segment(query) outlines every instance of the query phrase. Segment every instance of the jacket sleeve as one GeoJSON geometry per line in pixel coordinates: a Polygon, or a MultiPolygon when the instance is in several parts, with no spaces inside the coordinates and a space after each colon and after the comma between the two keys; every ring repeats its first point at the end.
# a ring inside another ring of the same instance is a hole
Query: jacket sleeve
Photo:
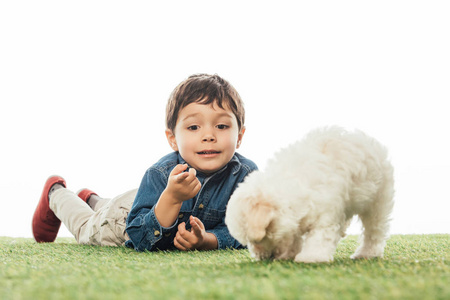
{"type": "Polygon", "coordinates": [[[157,202],[161,194],[166,187],[167,183],[167,176],[155,168],[149,168],[143,178],[134,202],[127,219],[127,224],[126,231],[130,239],[126,244],[129,247],[131,247],[138,251],[149,250],[147,251],[164,250],[173,248],[173,239],[177,230],[177,221],[169,228],[161,226],[156,217],[154,210],[157,202]]]}
{"type": "Polygon", "coordinates": [[[233,248],[238,249],[245,248],[244,246],[240,244],[237,240],[233,238],[229,232],[227,227],[225,223],[223,219],[222,223],[217,226],[213,229],[209,230],[206,231],[212,233],[216,236],[218,243],[218,249],[222,249],[233,248]]]}

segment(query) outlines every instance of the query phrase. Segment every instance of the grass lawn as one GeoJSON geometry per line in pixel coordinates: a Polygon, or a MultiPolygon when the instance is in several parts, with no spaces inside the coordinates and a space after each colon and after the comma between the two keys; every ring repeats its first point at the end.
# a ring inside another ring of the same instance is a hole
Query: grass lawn
{"type": "Polygon", "coordinates": [[[356,248],[357,236],[349,236],[340,243],[333,264],[299,264],[292,262],[269,261],[253,262],[247,250],[232,250],[201,252],[175,252],[139,253],[124,247],[115,248],[78,245],[72,238],[59,238],[55,243],[37,244],[31,239],[0,237],[0,299],[283,299],[450,299],[450,235],[395,235],[388,241],[384,259],[352,261],[349,257],[356,248]]]}

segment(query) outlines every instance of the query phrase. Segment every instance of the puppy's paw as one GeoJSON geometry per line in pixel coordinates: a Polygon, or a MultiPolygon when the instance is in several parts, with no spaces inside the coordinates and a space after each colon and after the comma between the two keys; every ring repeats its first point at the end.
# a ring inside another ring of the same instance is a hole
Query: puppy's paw
{"type": "Polygon", "coordinates": [[[384,244],[380,243],[379,244],[373,245],[368,245],[366,244],[359,247],[351,257],[351,259],[368,259],[380,257],[383,257],[384,249],[384,244]]]}
{"type": "Polygon", "coordinates": [[[298,254],[297,254],[294,261],[300,263],[324,263],[331,262],[333,261],[333,257],[334,256],[323,253],[306,253],[302,252],[298,254]]]}
{"type": "Polygon", "coordinates": [[[274,256],[274,260],[289,260],[293,258],[293,257],[288,254],[290,253],[284,252],[286,253],[279,254],[274,256]]]}
{"type": "Polygon", "coordinates": [[[274,260],[292,260],[296,256],[297,252],[291,251],[293,250],[286,248],[288,249],[277,249],[274,253],[274,260]]]}
{"type": "Polygon", "coordinates": [[[369,252],[358,252],[354,254],[349,258],[354,259],[366,259],[379,258],[383,257],[383,253],[381,252],[382,253],[376,252],[378,253],[367,251],[369,252]]]}

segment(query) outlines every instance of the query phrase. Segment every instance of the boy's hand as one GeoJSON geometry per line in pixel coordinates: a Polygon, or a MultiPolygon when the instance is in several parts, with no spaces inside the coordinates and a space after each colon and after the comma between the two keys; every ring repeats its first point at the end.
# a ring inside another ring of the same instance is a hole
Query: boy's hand
{"type": "Polygon", "coordinates": [[[194,168],[190,168],[188,172],[183,172],[188,168],[188,164],[179,164],[174,168],[170,174],[168,180],[168,182],[165,193],[166,192],[171,195],[171,196],[175,202],[180,203],[187,200],[193,198],[200,191],[201,185],[200,181],[196,178],[196,171],[194,168]]]}
{"type": "Polygon", "coordinates": [[[184,251],[198,249],[198,250],[203,249],[206,243],[208,233],[205,230],[204,224],[196,217],[190,216],[191,231],[186,230],[184,222],[178,225],[178,231],[174,240],[174,244],[177,249],[184,251]]]}

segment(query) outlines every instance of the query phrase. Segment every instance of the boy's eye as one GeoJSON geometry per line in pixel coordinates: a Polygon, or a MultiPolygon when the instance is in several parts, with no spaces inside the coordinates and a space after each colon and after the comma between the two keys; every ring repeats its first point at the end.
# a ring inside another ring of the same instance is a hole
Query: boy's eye
{"type": "Polygon", "coordinates": [[[229,128],[229,126],[224,124],[219,124],[221,125],[217,125],[217,128],[223,130],[221,129],[225,129],[229,128]]]}
{"type": "Polygon", "coordinates": [[[193,126],[190,126],[186,129],[194,131],[198,129],[200,127],[196,125],[191,125],[193,126]]]}

